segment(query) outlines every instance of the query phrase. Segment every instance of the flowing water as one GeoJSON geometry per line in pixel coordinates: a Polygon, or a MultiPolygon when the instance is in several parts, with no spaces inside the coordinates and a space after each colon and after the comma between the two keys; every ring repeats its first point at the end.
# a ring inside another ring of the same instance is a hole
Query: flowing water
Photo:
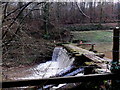
{"type": "Polygon", "coordinates": [[[18,75],[18,76],[14,74],[12,75],[15,76],[11,78],[15,80],[28,79],[36,79],[43,78],[47,78],[51,76],[54,76],[60,72],[64,69],[71,66],[73,64],[74,58],[70,58],[70,56],[68,55],[66,50],[62,47],[55,47],[54,51],[53,52],[52,60],[45,63],[42,63],[36,66],[26,70],[20,72],[18,72],[22,74],[20,75],[18,75]]]}

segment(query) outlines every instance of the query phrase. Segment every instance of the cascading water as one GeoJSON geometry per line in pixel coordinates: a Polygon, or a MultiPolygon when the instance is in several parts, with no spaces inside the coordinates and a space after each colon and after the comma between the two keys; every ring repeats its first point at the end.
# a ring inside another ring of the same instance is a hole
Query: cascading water
{"type": "Polygon", "coordinates": [[[52,61],[57,61],[59,68],[64,68],[69,66],[72,65],[72,64],[74,60],[74,56],[73,58],[69,58],[71,57],[69,56],[67,51],[62,47],[56,47],[54,50],[52,58],[52,61]]]}
{"type": "Polygon", "coordinates": [[[68,55],[66,50],[62,47],[55,47],[54,52],[53,50],[52,60],[45,63],[42,63],[33,68],[32,68],[26,71],[32,71],[32,73],[31,74],[24,77],[18,78],[16,79],[32,79],[47,78],[53,76],[54,76],[59,73],[64,69],[68,67],[72,67],[70,66],[74,63],[72,62],[76,59],[74,57],[72,58],[71,59],[69,55],[68,55]]]}

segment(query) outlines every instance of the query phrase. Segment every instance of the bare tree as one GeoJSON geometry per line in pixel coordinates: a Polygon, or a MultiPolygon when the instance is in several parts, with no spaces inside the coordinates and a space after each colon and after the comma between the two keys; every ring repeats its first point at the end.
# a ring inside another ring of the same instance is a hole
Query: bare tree
{"type": "Polygon", "coordinates": [[[89,6],[90,16],[90,23],[92,23],[93,17],[92,18],[93,14],[93,2],[91,2],[93,1],[89,2],[89,6]]]}
{"type": "Polygon", "coordinates": [[[103,2],[98,3],[100,4],[100,19],[99,23],[101,26],[103,15],[103,2]]]}
{"type": "MultiPolygon", "coordinates": [[[[82,10],[80,6],[79,6],[77,2],[76,3],[77,7],[79,11],[82,15],[83,16],[82,18],[83,20],[85,16],[87,18],[90,19],[90,16],[87,15],[84,11],[85,10],[82,10]]],[[[83,6],[84,9],[85,7],[85,2],[81,3],[83,6]]]]}
{"type": "MultiPolygon", "coordinates": [[[[23,6],[17,15],[12,21],[8,27],[9,28],[13,27],[12,26],[19,17],[25,8],[33,2],[30,2],[28,3],[24,6],[23,6]]],[[[3,40],[6,35],[8,31],[7,29],[5,33],[3,33],[2,38],[3,40]]]]}
{"type": "MultiPolygon", "coordinates": [[[[27,8],[27,6],[28,6],[33,2],[30,2],[28,3],[22,7],[18,14],[17,15],[13,20],[8,27],[8,28],[5,32],[5,34],[4,32],[2,36],[3,40],[3,46],[5,46],[11,42],[16,35],[18,31],[19,31],[22,24],[24,20],[31,12],[34,8],[40,4],[45,3],[43,2],[38,3],[34,6],[33,7],[26,15],[22,16],[22,17],[17,28],[16,27],[16,31],[13,33],[11,34],[14,34],[10,37],[12,38],[8,38],[7,42],[5,36],[6,36],[8,32],[11,32],[9,31],[12,26],[14,25],[16,20],[20,18],[19,17],[25,8],[27,8]],[[8,29],[9,29],[9,30],[8,31],[8,29]],[[5,40],[5,41],[4,42],[4,40],[5,40]]],[[[12,30],[10,31],[12,32],[12,30]]]]}

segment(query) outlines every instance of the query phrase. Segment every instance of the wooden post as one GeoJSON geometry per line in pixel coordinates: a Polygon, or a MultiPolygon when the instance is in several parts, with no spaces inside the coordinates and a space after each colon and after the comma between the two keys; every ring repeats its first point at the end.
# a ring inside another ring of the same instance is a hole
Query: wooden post
{"type": "MultiPolygon", "coordinates": [[[[120,31],[119,27],[116,27],[113,31],[113,58],[112,69],[111,69],[113,73],[119,73],[119,70],[115,67],[118,67],[119,63],[119,29],[120,31]]],[[[120,85],[119,86],[120,83],[119,84],[118,80],[120,81],[120,79],[118,79],[116,80],[112,80],[112,90],[117,90],[120,85]]]]}
{"type": "Polygon", "coordinates": [[[120,31],[119,27],[116,27],[113,32],[113,62],[116,62],[118,66],[119,60],[119,29],[120,31]]]}

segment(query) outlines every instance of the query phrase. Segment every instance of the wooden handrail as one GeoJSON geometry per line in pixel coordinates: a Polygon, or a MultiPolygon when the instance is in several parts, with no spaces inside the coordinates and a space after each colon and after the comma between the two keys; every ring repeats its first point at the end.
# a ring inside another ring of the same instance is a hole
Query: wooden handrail
{"type": "Polygon", "coordinates": [[[45,85],[55,84],[70,83],[81,82],[96,81],[105,80],[109,80],[113,79],[111,80],[120,79],[120,74],[116,74],[110,73],[108,74],[93,74],[80,76],[76,76],[62,77],[49,78],[41,79],[37,79],[27,80],[23,80],[9,81],[4,81],[0,83],[1,85],[2,83],[2,88],[18,87],[26,86],[30,86],[45,85]]]}

